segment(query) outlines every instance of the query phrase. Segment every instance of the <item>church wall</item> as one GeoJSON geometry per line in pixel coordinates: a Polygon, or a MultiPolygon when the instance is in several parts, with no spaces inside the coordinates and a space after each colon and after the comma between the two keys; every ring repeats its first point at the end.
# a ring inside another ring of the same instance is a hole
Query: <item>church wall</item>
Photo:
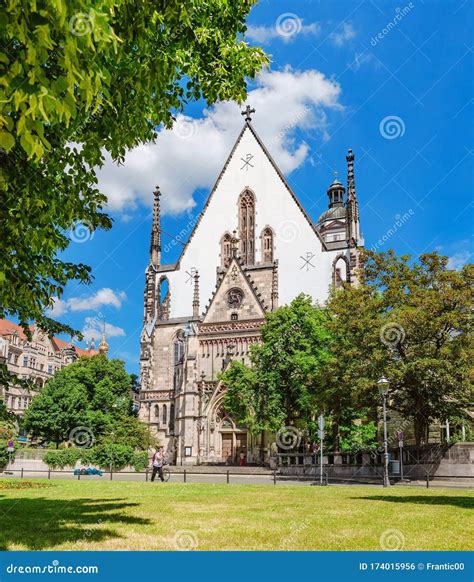
{"type": "Polygon", "coordinates": [[[288,191],[251,132],[247,128],[205,212],[183,257],[178,271],[168,273],[171,291],[171,317],[182,317],[192,313],[193,286],[189,274],[196,268],[200,273],[200,296],[201,312],[213,291],[216,280],[216,267],[220,265],[220,241],[224,232],[236,230],[238,222],[238,199],[244,189],[249,188],[254,192],[256,201],[255,228],[256,249],[255,258],[257,263],[261,257],[260,233],[267,225],[274,229],[274,256],[279,262],[279,304],[288,303],[301,292],[310,294],[317,300],[322,301],[326,299],[331,278],[332,263],[336,254],[323,252],[321,242],[288,191]],[[241,169],[248,153],[253,155],[254,168],[241,169]]]}

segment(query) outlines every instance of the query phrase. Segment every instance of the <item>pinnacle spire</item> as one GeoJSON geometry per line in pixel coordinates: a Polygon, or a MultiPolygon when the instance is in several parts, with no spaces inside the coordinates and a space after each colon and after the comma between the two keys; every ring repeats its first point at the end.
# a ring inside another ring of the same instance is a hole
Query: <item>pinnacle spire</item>
{"type": "Polygon", "coordinates": [[[158,185],[154,192],[153,218],[150,251],[150,264],[157,268],[160,264],[161,258],[161,246],[160,205],[160,201],[161,193],[158,185]]]}
{"type": "Polygon", "coordinates": [[[357,246],[360,239],[359,211],[356,193],[354,171],[354,162],[355,156],[350,148],[346,157],[347,165],[347,200],[346,204],[347,208],[347,239],[351,245],[357,246]]]}
{"type": "Polygon", "coordinates": [[[355,189],[354,164],[355,157],[352,150],[353,149],[349,149],[346,157],[347,165],[347,179],[348,195],[356,196],[355,189]]]}
{"type": "Polygon", "coordinates": [[[198,270],[194,275],[194,283],[193,302],[192,307],[193,305],[193,316],[198,318],[199,314],[199,277],[198,270]]]}

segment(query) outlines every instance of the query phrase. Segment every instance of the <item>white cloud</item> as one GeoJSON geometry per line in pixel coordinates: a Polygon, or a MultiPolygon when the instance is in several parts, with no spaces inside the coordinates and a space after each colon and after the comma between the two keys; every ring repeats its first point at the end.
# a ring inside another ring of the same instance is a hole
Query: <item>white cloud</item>
{"type": "Polygon", "coordinates": [[[320,24],[316,22],[308,24],[303,24],[303,20],[293,14],[281,15],[286,18],[277,19],[274,26],[256,26],[248,25],[246,33],[246,39],[253,41],[260,44],[266,44],[270,42],[274,39],[279,39],[286,43],[294,41],[298,35],[307,36],[315,36],[320,34],[321,30],[320,24]]]}
{"type": "Polygon", "coordinates": [[[112,306],[120,310],[122,302],[126,299],[126,295],[124,291],[116,292],[109,288],[102,288],[94,294],[90,296],[74,297],[64,300],[53,298],[54,304],[52,309],[48,310],[48,316],[55,318],[59,317],[70,311],[91,311],[96,310],[104,306],[112,306]]]}
{"type": "Polygon", "coordinates": [[[456,270],[460,270],[465,265],[469,263],[472,255],[471,251],[460,251],[449,257],[447,265],[448,269],[456,270]]]}
{"type": "MultiPolygon", "coordinates": [[[[82,333],[85,340],[89,341],[93,339],[97,340],[101,338],[104,329],[104,325],[101,319],[96,317],[86,317],[82,333]]],[[[107,338],[125,336],[125,332],[124,329],[113,325],[109,323],[105,323],[105,334],[107,338]]],[[[96,349],[98,346],[96,343],[96,349]]]]}
{"type": "Polygon", "coordinates": [[[123,301],[126,297],[126,293],[122,291],[117,293],[109,288],[102,288],[93,295],[88,297],[72,298],[66,300],[71,311],[79,311],[96,310],[103,306],[112,306],[118,309],[120,308],[123,301]]]}
{"type": "Polygon", "coordinates": [[[350,40],[356,36],[356,33],[352,25],[352,24],[344,22],[341,27],[338,27],[337,31],[332,32],[329,36],[330,41],[336,46],[339,47],[343,46],[348,40],[350,40]]]}
{"type": "Polygon", "coordinates": [[[68,311],[68,307],[67,302],[60,299],[54,296],[53,301],[53,307],[47,310],[47,316],[52,318],[56,318],[61,316],[68,311]]]}
{"type": "MultiPolygon", "coordinates": [[[[172,130],[161,129],[155,142],[139,146],[127,154],[123,165],[115,165],[107,154],[104,167],[98,171],[99,187],[109,197],[109,209],[122,212],[134,208],[138,201],[150,206],[152,202],[152,193],[158,183],[163,194],[162,201],[162,213],[177,214],[191,210],[195,204],[193,195],[196,190],[211,188],[229,153],[242,126],[241,107],[232,102],[221,102],[203,112],[203,117],[196,119],[179,114],[172,130]]],[[[317,131],[323,138],[327,137],[327,109],[342,109],[339,103],[340,85],[316,70],[298,71],[288,68],[281,71],[265,72],[259,76],[256,87],[249,92],[247,102],[257,110],[252,122],[282,171],[288,174],[303,164],[308,159],[309,147],[302,139],[295,136],[295,130],[299,129],[317,131]]]]}

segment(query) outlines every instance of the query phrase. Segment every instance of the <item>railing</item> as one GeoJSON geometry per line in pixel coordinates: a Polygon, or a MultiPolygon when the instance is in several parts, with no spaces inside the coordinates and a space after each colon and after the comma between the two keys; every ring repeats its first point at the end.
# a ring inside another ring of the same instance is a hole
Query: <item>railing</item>
{"type": "MultiPolygon", "coordinates": [[[[276,484],[277,480],[277,471],[262,472],[258,473],[252,472],[233,472],[229,470],[222,472],[205,472],[189,469],[185,469],[181,471],[176,471],[170,470],[170,476],[182,476],[182,482],[187,483],[189,475],[212,476],[219,476],[223,478],[228,485],[231,481],[231,477],[248,477],[267,478],[276,484]]],[[[0,478],[2,474],[15,476],[15,472],[22,479],[31,476],[28,474],[41,474],[48,479],[54,478],[55,473],[79,480],[94,477],[100,477],[98,475],[74,474],[74,469],[69,470],[37,469],[6,469],[0,472],[0,478]]],[[[148,482],[151,474],[151,470],[139,471],[114,471],[113,470],[102,470],[102,476],[111,480],[122,475],[127,475],[142,476],[143,481],[148,482]]]]}

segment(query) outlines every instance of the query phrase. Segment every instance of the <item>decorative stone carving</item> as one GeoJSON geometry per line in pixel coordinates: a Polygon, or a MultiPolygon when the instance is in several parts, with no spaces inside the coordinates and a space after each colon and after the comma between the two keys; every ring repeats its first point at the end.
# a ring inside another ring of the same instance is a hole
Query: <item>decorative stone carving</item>
{"type": "Polygon", "coordinates": [[[236,287],[229,290],[226,297],[226,303],[228,307],[234,309],[238,309],[241,305],[244,298],[244,292],[239,288],[236,287]]]}

